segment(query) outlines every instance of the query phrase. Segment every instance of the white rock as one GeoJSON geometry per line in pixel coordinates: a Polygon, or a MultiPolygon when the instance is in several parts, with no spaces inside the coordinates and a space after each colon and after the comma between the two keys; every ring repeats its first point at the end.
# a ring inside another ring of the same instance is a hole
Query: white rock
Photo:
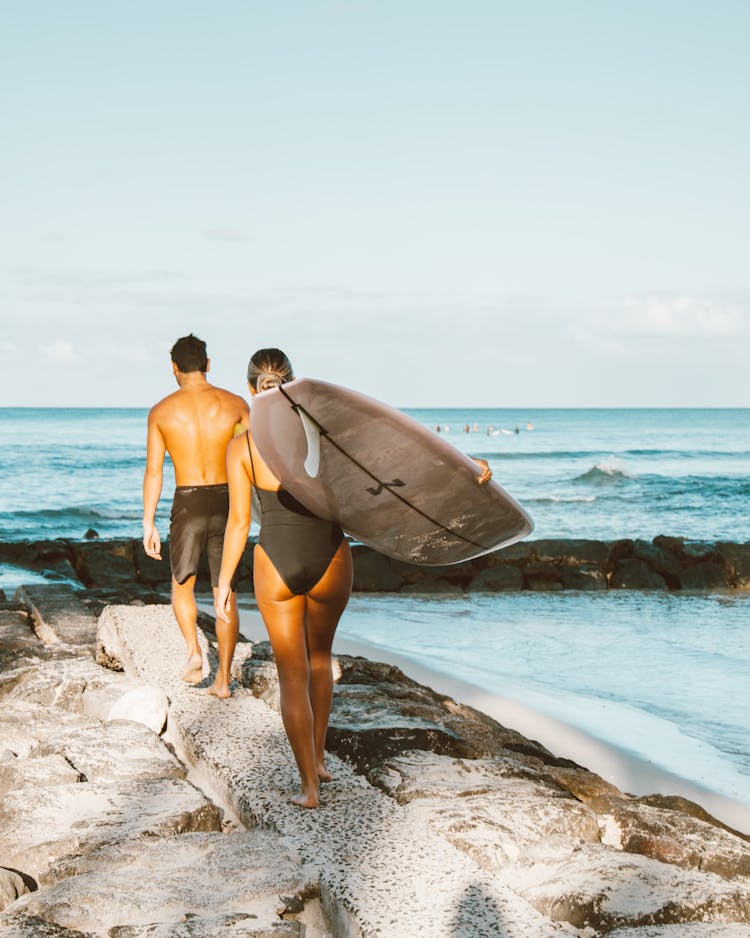
{"type": "Polygon", "coordinates": [[[0,803],[0,855],[6,865],[30,875],[38,881],[45,882],[50,868],[56,860],[70,855],[86,853],[108,842],[144,836],[161,836],[197,830],[220,830],[221,823],[219,810],[190,784],[179,779],[147,779],[104,783],[84,783],[25,789],[9,793],[0,803]]]}
{"type": "MultiPolygon", "coordinates": [[[[183,930],[166,931],[168,927],[190,926],[185,935],[212,935],[212,927],[224,927],[222,934],[251,934],[280,927],[282,920],[277,910],[285,908],[281,897],[296,897],[301,900],[317,892],[318,873],[291,854],[278,834],[258,829],[227,834],[196,833],[110,845],[60,864],[54,874],[66,876],[53,885],[28,896],[13,907],[13,920],[30,914],[85,933],[105,934],[117,927],[161,926],[159,930],[147,934],[183,934],[183,930]],[[237,915],[236,928],[252,928],[257,931],[230,930],[232,914],[237,915]]],[[[7,916],[0,916],[0,928],[7,916]]],[[[127,930],[127,934],[147,933],[127,930]]]]}
{"type": "Polygon", "coordinates": [[[141,724],[124,720],[98,724],[94,726],[65,730],[41,743],[30,754],[30,760],[55,753],[62,756],[89,781],[100,780],[111,781],[125,779],[170,778],[185,778],[185,768],[173,755],[159,736],[141,724]]]}
{"type": "Polygon", "coordinates": [[[82,774],[77,770],[61,755],[49,755],[42,758],[22,759],[16,758],[0,765],[0,799],[10,792],[27,786],[42,787],[64,784],[75,784],[83,780],[82,774]]]}
{"type": "Polygon", "coordinates": [[[115,680],[106,686],[92,689],[86,688],[83,694],[82,711],[103,721],[122,719],[137,722],[147,727],[157,734],[162,732],[166,724],[169,704],[166,693],[156,685],[141,683],[123,677],[119,680],[115,680]]]}

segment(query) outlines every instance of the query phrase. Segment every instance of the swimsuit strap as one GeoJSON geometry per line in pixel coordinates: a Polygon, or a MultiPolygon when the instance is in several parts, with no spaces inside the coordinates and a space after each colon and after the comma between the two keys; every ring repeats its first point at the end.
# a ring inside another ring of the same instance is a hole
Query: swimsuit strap
{"type": "Polygon", "coordinates": [[[260,493],[260,489],[257,482],[257,478],[255,469],[250,440],[250,433],[248,429],[246,433],[246,439],[250,458],[253,475],[254,485],[262,513],[263,508],[260,493]]]}

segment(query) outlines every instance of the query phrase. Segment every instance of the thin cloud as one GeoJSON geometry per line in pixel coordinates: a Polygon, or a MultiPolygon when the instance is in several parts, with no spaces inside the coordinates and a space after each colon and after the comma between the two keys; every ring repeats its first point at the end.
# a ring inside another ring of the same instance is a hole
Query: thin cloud
{"type": "Polygon", "coordinates": [[[47,345],[42,345],[38,346],[39,351],[44,355],[53,360],[61,362],[72,362],[76,360],[77,356],[74,347],[69,341],[61,339],[47,345]]]}
{"type": "Polygon", "coordinates": [[[251,239],[246,233],[239,229],[227,226],[222,226],[207,229],[203,232],[207,240],[212,241],[228,243],[249,243],[251,239]]]}
{"type": "Polygon", "coordinates": [[[666,296],[627,297],[622,301],[619,329],[642,337],[707,338],[728,338],[741,333],[744,323],[744,317],[738,309],[701,297],[688,295],[666,296]]]}
{"type": "Polygon", "coordinates": [[[150,269],[127,271],[97,270],[89,269],[56,270],[27,265],[10,267],[10,275],[17,282],[26,287],[69,287],[93,290],[143,285],[149,286],[173,282],[184,279],[183,275],[174,271],[157,269],[150,269]]]}

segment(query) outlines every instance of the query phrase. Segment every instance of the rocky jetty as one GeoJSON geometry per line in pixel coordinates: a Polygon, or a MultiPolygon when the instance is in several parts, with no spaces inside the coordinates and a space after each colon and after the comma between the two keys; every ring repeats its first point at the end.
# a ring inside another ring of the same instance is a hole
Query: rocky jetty
{"type": "MultiPolygon", "coordinates": [[[[355,592],[441,593],[565,590],[750,590],[750,543],[694,542],[678,537],[658,536],[652,540],[626,539],[610,542],[580,539],[526,541],[466,563],[442,567],[422,567],[393,560],[361,544],[353,544],[355,592]]],[[[99,603],[132,601],[162,602],[170,583],[168,544],[163,545],[163,561],[148,559],[139,540],[77,540],[60,539],[51,541],[0,543],[0,561],[43,575],[45,579],[81,583],[99,603]]],[[[239,566],[242,583],[252,585],[251,540],[239,566]]],[[[198,589],[210,589],[205,557],[198,576],[198,589]]]]}
{"type": "MultiPolygon", "coordinates": [[[[469,707],[416,682],[392,666],[342,654],[336,661],[336,691],[328,744],[334,781],[325,786],[322,809],[304,812],[286,802],[297,776],[280,720],[275,669],[268,644],[243,643],[235,656],[233,698],[221,702],[178,680],[185,650],[169,606],[108,606],[98,615],[71,589],[59,586],[25,587],[0,613],[0,936],[17,936],[302,936],[528,938],[568,935],[631,938],[737,938],[750,936],[750,837],[717,821],[695,804],[666,796],[632,798],[603,779],[469,707]]],[[[217,662],[211,636],[202,636],[208,682],[217,662]]]]}

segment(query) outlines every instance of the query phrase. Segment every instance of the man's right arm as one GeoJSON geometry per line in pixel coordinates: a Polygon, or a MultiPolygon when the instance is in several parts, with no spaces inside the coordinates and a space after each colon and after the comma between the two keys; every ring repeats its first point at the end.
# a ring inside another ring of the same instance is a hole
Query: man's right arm
{"type": "Polygon", "coordinates": [[[143,483],[143,544],[147,555],[155,559],[161,559],[161,545],[159,533],[155,526],[155,514],[163,483],[163,467],[166,449],[165,443],[152,409],[149,414],[148,423],[146,465],[143,483]]]}

